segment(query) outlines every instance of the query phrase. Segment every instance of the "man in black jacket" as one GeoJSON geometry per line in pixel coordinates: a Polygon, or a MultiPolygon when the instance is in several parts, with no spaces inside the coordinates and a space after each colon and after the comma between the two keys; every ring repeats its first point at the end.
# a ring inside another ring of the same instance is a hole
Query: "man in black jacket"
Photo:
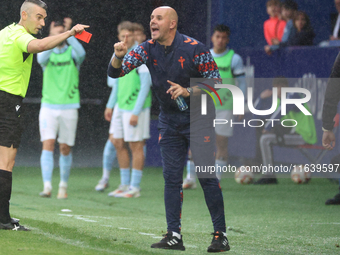
{"type": "MultiPolygon", "coordinates": [[[[322,143],[325,148],[329,150],[333,149],[335,145],[335,136],[332,130],[334,125],[333,119],[337,112],[337,106],[340,99],[340,83],[339,85],[340,79],[340,55],[339,53],[334,63],[326,91],[325,96],[323,108],[322,122],[323,122],[322,128],[323,132],[322,143]]],[[[340,205],[340,185],[339,188],[339,193],[335,195],[335,197],[326,201],[326,205],[335,204],[340,205]]],[[[340,154],[331,159],[331,164],[340,164],[340,154]]],[[[339,186],[340,184],[340,178],[339,180],[339,186]]]]}

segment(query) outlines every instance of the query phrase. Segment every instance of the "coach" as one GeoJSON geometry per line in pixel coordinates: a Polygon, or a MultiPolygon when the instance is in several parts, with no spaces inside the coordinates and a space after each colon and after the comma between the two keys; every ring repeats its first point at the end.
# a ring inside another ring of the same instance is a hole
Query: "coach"
{"type": "MultiPolygon", "coordinates": [[[[115,55],[109,65],[107,74],[114,79],[125,75],[142,64],[146,64],[149,69],[153,84],[152,88],[160,104],[161,111],[159,117],[159,141],[163,164],[163,174],[165,181],[164,197],[168,230],[164,238],[150,247],[155,248],[185,250],[180,232],[181,228],[181,212],[183,195],[182,191],[183,171],[189,144],[192,151],[193,159],[196,166],[214,166],[215,132],[212,123],[215,113],[206,118],[200,116],[199,100],[193,100],[190,105],[190,97],[199,96],[201,92],[199,88],[190,86],[190,78],[220,78],[217,66],[209,50],[201,43],[194,39],[179,33],[177,29],[178,17],[174,9],[165,6],[157,8],[152,12],[150,24],[152,39],[141,44],[127,54],[126,41],[119,42],[114,45],[115,55]],[[184,98],[186,102],[190,107],[182,112],[174,101],[180,96],[184,98]]],[[[216,176],[212,178],[199,178],[214,227],[213,240],[208,249],[209,252],[225,251],[230,249],[226,235],[224,209],[222,193],[216,176]]]]}

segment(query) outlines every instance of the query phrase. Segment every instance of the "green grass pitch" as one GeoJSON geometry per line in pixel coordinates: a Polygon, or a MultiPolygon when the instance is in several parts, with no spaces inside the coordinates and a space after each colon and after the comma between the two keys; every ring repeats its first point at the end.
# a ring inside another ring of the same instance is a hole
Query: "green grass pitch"
{"type": "MultiPolygon", "coordinates": [[[[101,175],[101,169],[95,168],[72,169],[69,184],[67,201],[56,199],[59,179],[59,170],[54,170],[52,198],[42,198],[38,196],[42,188],[40,168],[31,168],[15,167],[13,175],[13,190],[11,202],[11,215],[21,219],[22,224],[31,228],[32,232],[0,231],[0,254],[8,255],[19,254],[164,254],[207,254],[206,250],[211,241],[212,226],[201,188],[184,191],[184,200],[182,216],[182,232],[186,252],[151,249],[149,245],[160,240],[166,229],[163,189],[164,182],[161,168],[146,168],[143,175],[141,197],[129,199],[108,197],[107,193],[115,188],[119,183],[119,175],[117,170],[112,171],[109,190],[102,193],[96,192],[94,188],[101,175]],[[61,212],[67,208],[72,212],[61,212]]],[[[325,199],[335,196],[338,186],[325,179],[313,178],[309,184],[297,185],[289,179],[279,179],[279,185],[258,186],[237,184],[233,179],[223,179],[221,184],[223,191],[227,224],[228,228],[227,232],[231,248],[228,254],[340,254],[340,206],[324,206],[325,199]]]]}

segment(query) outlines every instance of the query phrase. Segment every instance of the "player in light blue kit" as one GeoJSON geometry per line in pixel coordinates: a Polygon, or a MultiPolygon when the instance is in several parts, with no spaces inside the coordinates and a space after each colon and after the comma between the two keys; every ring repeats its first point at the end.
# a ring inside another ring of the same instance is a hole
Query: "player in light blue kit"
{"type": "MultiPolygon", "coordinates": [[[[98,191],[104,191],[108,186],[109,181],[110,173],[117,158],[117,153],[115,148],[113,144],[114,143],[113,132],[113,123],[110,128],[109,134],[109,138],[106,143],[104,150],[103,157],[103,174],[101,179],[95,188],[98,191]]],[[[117,80],[108,76],[107,81],[108,86],[113,88],[111,92],[110,96],[105,109],[104,116],[107,121],[112,121],[113,113],[113,109],[115,106],[115,102],[117,102],[117,97],[118,87],[117,80]]],[[[146,37],[143,26],[141,24],[137,23],[123,22],[117,30],[122,30],[122,24],[124,29],[124,24],[128,24],[129,29],[133,29],[133,34],[135,43],[132,47],[136,46],[136,45],[145,41],[146,37]]],[[[110,196],[114,196],[119,193],[122,193],[128,191],[130,183],[130,169],[125,171],[121,169],[121,183],[120,187],[116,190],[109,193],[110,196]]],[[[151,78],[149,77],[148,70],[145,68],[139,70],[140,78],[144,79],[143,83],[147,83],[147,86],[150,87],[151,78]]],[[[136,109],[135,113],[139,113],[140,104],[136,105],[136,109]]],[[[145,144],[143,149],[144,159],[146,156],[146,146],[145,144]]],[[[124,146],[128,146],[125,143],[124,146]]],[[[131,42],[132,44],[132,37],[131,42]]]]}
{"type": "MultiPolygon", "coordinates": [[[[43,85],[41,107],[39,117],[39,125],[41,140],[43,144],[41,159],[41,167],[44,186],[44,190],[40,194],[41,197],[50,197],[52,189],[52,175],[54,164],[53,156],[55,141],[58,135],[59,148],[60,150],[59,164],[60,168],[60,178],[59,189],[57,199],[67,199],[67,185],[70,173],[72,162],[72,156],[71,147],[74,146],[78,119],[78,110],[80,107],[79,84],[79,70],[81,65],[85,58],[85,50],[75,37],[70,37],[53,49],[37,54],[37,60],[43,70],[43,85]]],[[[66,31],[71,27],[72,21],[70,18],[65,18],[63,22],[52,22],[50,28],[50,36],[61,34],[66,31]]]]}

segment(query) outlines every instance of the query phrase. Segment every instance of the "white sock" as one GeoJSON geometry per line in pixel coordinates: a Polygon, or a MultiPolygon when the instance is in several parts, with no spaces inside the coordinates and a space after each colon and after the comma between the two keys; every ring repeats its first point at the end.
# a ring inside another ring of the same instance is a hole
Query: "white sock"
{"type": "Polygon", "coordinates": [[[102,178],[108,181],[110,176],[110,170],[108,170],[104,168],[103,169],[103,174],[102,178]]]}
{"type": "Polygon", "coordinates": [[[44,184],[44,190],[47,189],[48,190],[52,190],[52,185],[50,181],[45,181],[44,184]]]}
{"type": "Polygon", "coordinates": [[[181,235],[179,233],[172,231],[172,235],[178,238],[179,239],[181,239],[181,235]]]}
{"type": "Polygon", "coordinates": [[[59,186],[60,189],[62,187],[67,188],[67,182],[64,181],[60,181],[59,186]]]}

